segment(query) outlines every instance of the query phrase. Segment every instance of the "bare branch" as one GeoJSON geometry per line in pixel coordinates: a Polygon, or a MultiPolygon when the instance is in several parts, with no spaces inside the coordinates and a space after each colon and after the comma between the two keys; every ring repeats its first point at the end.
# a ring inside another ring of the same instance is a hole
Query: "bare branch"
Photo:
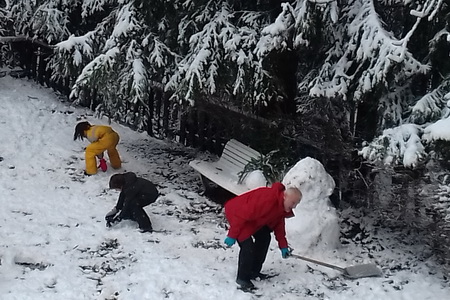
{"type": "Polygon", "coordinates": [[[0,43],[5,43],[20,42],[24,42],[24,41],[33,43],[46,48],[53,49],[54,47],[54,45],[50,45],[42,41],[34,39],[24,36],[0,36],[0,43]]]}

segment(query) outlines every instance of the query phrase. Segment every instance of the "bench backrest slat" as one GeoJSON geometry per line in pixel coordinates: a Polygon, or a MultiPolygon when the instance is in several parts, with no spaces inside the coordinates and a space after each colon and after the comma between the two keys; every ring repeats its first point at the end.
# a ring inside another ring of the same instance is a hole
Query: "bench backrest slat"
{"type": "Polygon", "coordinates": [[[232,139],[227,143],[219,160],[219,162],[224,164],[231,165],[231,168],[236,168],[242,170],[244,169],[248,162],[250,162],[252,158],[260,158],[260,153],[237,141],[232,139]]]}
{"type": "Polygon", "coordinates": [[[249,188],[245,185],[238,183],[238,179],[239,173],[243,171],[245,167],[252,159],[252,158],[257,159],[261,157],[261,154],[257,151],[231,138],[226,144],[218,161],[212,162],[205,162],[197,160],[192,161],[188,164],[190,165],[201,174],[223,188],[237,195],[247,192],[249,188]]]}
{"type": "Polygon", "coordinates": [[[260,153],[257,151],[236,140],[232,139],[225,145],[225,147],[224,152],[228,150],[231,152],[239,152],[246,156],[252,157],[255,158],[260,156],[260,153]]]}
{"type": "Polygon", "coordinates": [[[238,172],[242,171],[245,167],[249,161],[238,161],[236,160],[232,157],[226,154],[224,155],[223,155],[219,161],[219,164],[224,165],[228,168],[232,170],[236,170],[238,172]]]}
{"type": "Polygon", "coordinates": [[[250,160],[251,162],[251,157],[245,156],[240,156],[240,154],[239,153],[235,153],[225,152],[227,153],[223,153],[221,157],[222,160],[227,160],[232,163],[237,165],[238,166],[246,165],[250,160]]]}

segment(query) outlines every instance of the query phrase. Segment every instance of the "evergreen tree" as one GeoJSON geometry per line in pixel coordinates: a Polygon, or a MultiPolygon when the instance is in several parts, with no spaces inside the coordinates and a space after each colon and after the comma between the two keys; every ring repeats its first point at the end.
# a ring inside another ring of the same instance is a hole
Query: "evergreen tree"
{"type": "Polygon", "coordinates": [[[204,95],[218,95],[229,101],[233,98],[238,100],[233,104],[239,107],[246,107],[251,111],[258,105],[263,105],[277,94],[274,86],[270,82],[268,73],[263,67],[262,63],[254,54],[261,26],[267,19],[263,14],[256,12],[233,12],[231,7],[228,3],[220,1],[210,1],[202,9],[197,9],[185,17],[180,26],[181,37],[192,24],[192,20],[202,20],[193,27],[202,29],[194,33],[189,38],[189,50],[183,57],[166,88],[176,91],[178,98],[189,101],[192,106],[195,99],[204,95]],[[225,95],[234,95],[229,98],[225,95]]]}
{"type": "MultiPolygon", "coordinates": [[[[159,88],[167,81],[178,57],[165,43],[172,43],[176,37],[167,27],[168,20],[162,17],[174,9],[164,1],[153,3],[151,7],[137,1],[125,1],[110,11],[95,28],[82,36],[72,37],[67,40],[57,44],[57,52],[50,64],[56,71],[53,79],[62,81],[67,80],[73,81],[71,97],[79,103],[91,106],[100,113],[105,113],[111,117],[138,128],[143,129],[149,121],[148,116],[150,94],[155,86],[159,88]],[[154,24],[146,24],[144,20],[153,20],[154,24]],[[163,7],[162,11],[157,9],[163,7]]],[[[106,11],[97,7],[93,11],[106,11]]],[[[89,9],[90,5],[83,5],[84,9],[89,9]]],[[[82,12],[81,16],[92,17],[82,12]]]]}

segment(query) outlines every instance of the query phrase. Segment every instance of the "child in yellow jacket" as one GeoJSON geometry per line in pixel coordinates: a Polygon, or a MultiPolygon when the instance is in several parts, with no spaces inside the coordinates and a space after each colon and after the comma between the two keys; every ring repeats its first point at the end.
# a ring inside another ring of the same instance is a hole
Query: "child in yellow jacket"
{"type": "Polygon", "coordinates": [[[92,143],[86,147],[85,154],[86,169],[85,171],[87,175],[92,175],[97,173],[97,166],[96,157],[103,159],[103,153],[106,149],[110,160],[111,166],[115,169],[121,168],[121,160],[116,147],[119,141],[119,136],[110,126],[100,125],[92,125],[88,122],[84,121],[77,124],[75,128],[74,140],[78,139],[82,140],[86,138],[92,143]]]}

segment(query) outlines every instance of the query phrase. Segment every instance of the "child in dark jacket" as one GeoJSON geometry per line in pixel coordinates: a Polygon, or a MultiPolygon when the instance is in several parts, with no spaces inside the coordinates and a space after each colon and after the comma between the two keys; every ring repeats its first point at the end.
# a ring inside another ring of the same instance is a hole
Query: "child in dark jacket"
{"type": "Polygon", "coordinates": [[[116,189],[121,191],[116,205],[105,217],[107,227],[110,227],[114,222],[119,222],[123,219],[129,219],[137,222],[142,233],[143,232],[153,232],[152,225],[149,217],[143,208],[148,205],[155,202],[159,195],[159,193],[155,185],[151,182],[143,178],[139,177],[134,173],[130,172],[126,173],[112,175],[109,182],[109,187],[112,189],[116,189]]]}

